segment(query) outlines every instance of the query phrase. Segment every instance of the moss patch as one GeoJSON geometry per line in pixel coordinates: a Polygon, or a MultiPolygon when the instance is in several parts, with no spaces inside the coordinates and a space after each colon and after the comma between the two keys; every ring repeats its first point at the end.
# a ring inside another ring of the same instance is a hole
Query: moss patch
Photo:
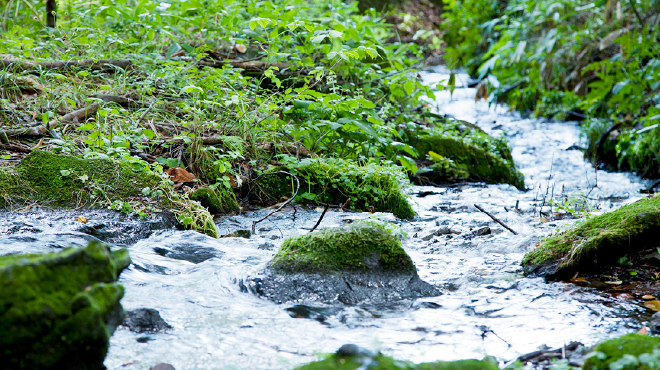
{"type": "Polygon", "coordinates": [[[241,211],[233,193],[229,191],[217,191],[210,188],[203,187],[197,189],[190,194],[189,198],[192,200],[198,201],[212,213],[224,213],[241,211]]]}
{"type": "Polygon", "coordinates": [[[375,211],[392,212],[395,216],[406,219],[412,218],[415,214],[404,192],[402,184],[407,182],[407,178],[400,168],[390,164],[377,164],[373,163],[361,165],[354,161],[332,158],[319,159],[289,160],[282,166],[269,169],[259,180],[259,185],[265,194],[275,200],[293,195],[296,185],[292,177],[284,173],[277,173],[277,171],[285,171],[297,176],[301,183],[301,187],[296,201],[314,204],[318,202],[340,205],[350,199],[349,208],[361,211],[371,210],[375,211]]]}
{"type": "Polygon", "coordinates": [[[380,354],[371,358],[361,358],[356,356],[348,357],[342,357],[334,355],[324,360],[310,363],[297,368],[295,370],[353,370],[364,368],[364,361],[370,361],[372,365],[367,368],[370,370],[390,370],[395,369],[418,370],[497,370],[498,366],[488,361],[470,360],[465,360],[446,362],[439,362],[416,364],[404,361],[399,361],[389,357],[380,354]]]}
{"type": "Polygon", "coordinates": [[[563,232],[544,239],[534,250],[526,254],[522,262],[526,274],[539,274],[559,278],[574,274],[577,271],[590,271],[599,266],[616,263],[621,257],[639,252],[652,245],[657,245],[657,236],[660,231],[660,196],[643,199],[632,204],[624,206],[614,211],[590,218],[563,232]]]}
{"type": "Polygon", "coordinates": [[[420,153],[420,157],[426,157],[431,151],[440,158],[446,158],[451,160],[454,169],[460,169],[460,171],[449,171],[449,167],[440,163],[440,167],[430,166],[434,170],[429,179],[440,182],[454,180],[453,176],[465,174],[467,179],[492,183],[508,183],[524,191],[524,176],[517,170],[508,150],[503,153],[490,151],[482,145],[477,145],[464,138],[431,131],[419,135],[409,134],[409,143],[420,153]]]}
{"type": "Polygon", "coordinates": [[[405,272],[416,271],[411,259],[402,248],[401,241],[381,224],[374,222],[357,222],[343,228],[330,228],[286,239],[271,262],[272,267],[278,270],[289,272],[326,272],[375,270],[386,271],[398,271],[405,272]]]}
{"type": "Polygon", "coordinates": [[[123,294],[123,288],[115,283],[121,271],[131,263],[127,250],[111,252],[107,246],[93,242],[85,248],[69,249],[60,252],[41,255],[13,255],[0,257],[0,362],[9,368],[41,369],[52,368],[80,369],[87,368],[101,368],[113,331],[123,318],[123,311],[119,302],[123,294]]]}
{"type": "MultiPolygon", "coordinates": [[[[585,360],[582,370],[607,370],[611,369],[610,364],[620,359],[625,355],[631,355],[637,357],[642,354],[648,353],[652,353],[654,349],[660,349],[660,338],[652,336],[635,334],[629,334],[621,337],[605,341],[593,348],[592,352],[598,352],[585,360]]],[[[649,367],[638,365],[624,368],[647,369],[652,369],[649,367]]]]}
{"type": "Polygon", "coordinates": [[[188,199],[173,191],[166,178],[143,161],[115,161],[108,159],[83,159],[71,156],[54,154],[43,151],[35,151],[22,160],[16,167],[0,167],[0,187],[4,190],[0,198],[0,208],[16,210],[28,206],[43,206],[51,208],[71,208],[105,206],[122,211],[144,214],[156,211],[164,211],[174,213],[180,222],[190,228],[217,237],[218,231],[209,212],[197,202],[188,199]]]}

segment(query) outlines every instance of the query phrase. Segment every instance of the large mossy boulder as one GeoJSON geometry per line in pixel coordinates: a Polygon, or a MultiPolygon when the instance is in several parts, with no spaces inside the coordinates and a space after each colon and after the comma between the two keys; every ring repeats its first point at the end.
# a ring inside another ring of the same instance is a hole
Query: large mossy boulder
{"type": "Polygon", "coordinates": [[[525,190],[524,177],[517,169],[508,150],[496,150],[486,145],[479,145],[463,137],[430,131],[419,134],[409,134],[409,144],[419,152],[421,158],[429,158],[432,163],[429,167],[431,171],[425,174],[431,181],[439,183],[460,180],[482,181],[489,183],[508,183],[521,190],[525,190]]]}
{"type": "Polygon", "coordinates": [[[529,275],[543,276],[549,279],[571,278],[577,271],[585,273],[598,271],[602,267],[617,264],[620,258],[626,256],[631,256],[650,247],[657,246],[658,236],[660,229],[660,197],[655,196],[640,200],[611,212],[589,218],[566,230],[544,239],[537,245],[535,249],[525,255],[522,262],[525,273],[529,275]]]}
{"type": "Polygon", "coordinates": [[[605,341],[595,346],[582,367],[583,370],[636,369],[643,370],[660,369],[660,338],[653,336],[634,334],[630,334],[605,341]]]}
{"type": "Polygon", "coordinates": [[[385,163],[381,164],[371,163],[361,165],[355,161],[335,158],[312,159],[308,158],[298,161],[290,161],[283,165],[271,168],[262,174],[258,181],[262,194],[276,201],[283,197],[292,197],[297,187],[297,183],[288,173],[295,175],[300,182],[300,189],[296,200],[303,203],[317,204],[319,202],[340,205],[346,204],[349,208],[360,211],[375,211],[390,212],[400,218],[411,219],[415,214],[402,185],[409,182],[406,175],[399,167],[385,163]]]}
{"type": "Polygon", "coordinates": [[[119,302],[124,293],[123,286],[116,284],[119,273],[131,263],[127,250],[112,251],[105,245],[93,242],[84,248],[70,248],[60,252],[40,255],[9,255],[0,257],[0,361],[2,369],[51,369],[90,370],[103,369],[103,363],[109,344],[109,340],[116,327],[123,322],[124,312],[119,302]]]}
{"type": "Polygon", "coordinates": [[[218,231],[209,212],[197,202],[189,199],[175,192],[169,184],[167,178],[146,163],[138,160],[84,159],[72,156],[56,154],[44,151],[34,151],[21,161],[16,167],[0,167],[0,209],[19,209],[27,205],[63,209],[79,209],[83,207],[105,207],[131,213],[144,214],[162,211],[174,214],[181,223],[192,229],[217,237],[218,231]]]}
{"type": "Polygon", "coordinates": [[[397,360],[379,353],[375,354],[354,345],[344,345],[334,354],[323,360],[314,362],[299,367],[294,370],[355,370],[359,369],[378,370],[392,370],[396,369],[409,370],[498,370],[497,362],[485,360],[462,360],[445,362],[441,361],[429,363],[415,364],[410,362],[397,360]]]}
{"type": "Polygon", "coordinates": [[[258,277],[250,280],[251,288],[254,292],[278,303],[291,302],[317,302],[332,303],[338,301],[346,304],[353,305],[364,302],[385,302],[427,296],[436,296],[440,294],[437,288],[421,280],[412,261],[401,246],[401,240],[382,224],[374,222],[363,221],[354,223],[345,227],[331,228],[286,239],[267,269],[258,277]]]}

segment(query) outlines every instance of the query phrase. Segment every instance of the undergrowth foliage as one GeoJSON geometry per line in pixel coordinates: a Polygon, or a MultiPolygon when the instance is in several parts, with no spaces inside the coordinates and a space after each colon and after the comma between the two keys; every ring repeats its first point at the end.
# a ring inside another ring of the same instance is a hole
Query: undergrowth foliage
{"type": "Polygon", "coordinates": [[[660,137],[655,128],[660,120],[660,2],[656,0],[617,1],[613,0],[586,1],[550,0],[510,0],[503,6],[497,7],[494,2],[479,0],[451,0],[447,25],[480,25],[472,28],[458,27],[449,33],[447,49],[451,58],[454,50],[464,51],[456,64],[466,66],[477,76],[495,75],[502,84],[491,94],[493,101],[506,101],[517,110],[533,112],[536,116],[549,116],[559,119],[580,119],[591,144],[587,156],[618,168],[638,171],[643,175],[652,176],[660,171],[656,158],[660,151],[660,137]],[[461,11],[463,6],[483,8],[485,12],[465,13],[461,11]]]}

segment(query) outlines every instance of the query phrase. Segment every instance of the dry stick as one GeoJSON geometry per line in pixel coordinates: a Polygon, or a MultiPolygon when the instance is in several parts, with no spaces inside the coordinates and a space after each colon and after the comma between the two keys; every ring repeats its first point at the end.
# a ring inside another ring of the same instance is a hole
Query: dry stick
{"type": "Polygon", "coordinates": [[[278,208],[259,220],[253,222],[252,229],[252,233],[255,233],[256,224],[263,221],[275,213],[279,212],[281,210],[288,204],[296,197],[300,187],[300,183],[298,178],[294,175],[284,171],[274,171],[276,172],[271,172],[264,175],[270,175],[280,173],[282,173],[293,177],[296,181],[297,186],[293,196],[279,206],[278,208]]]}
{"type": "MultiPolygon", "coordinates": [[[[203,145],[216,145],[224,143],[226,137],[216,136],[209,137],[201,137],[200,139],[203,145]]],[[[165,138],[157,142],[157,144],[162,144],[166,143],[175,144],[180,144],[185,143],[184,139],[180,138],[165,138]]]]}
{"type": "Polygon", "coordinates": [[[492,219],[498,223],[509,231],[513,233],[514,235],[518,235],[518,233],[509,227],[490,213],[486,211],[478,205],[476,204],[474,204],[475,208],[489,216],[492,219]]]}
{"type": "Polygon", "coordinates": [[[20,146],[9,144],[4,144],[0,143],[0,149],[15,151],[15,152],[30,153],[31,151],[32,150],[28,148],[24,148],[20,146]]]}
{"type": "Polygon", "coordinates": [[[322,212],[320,217],[317,222],[309,232],[311,233],[312,232],[318,227],[327,211],[328,211],[329,207],[329,205],[326,205],[324,208],[323,212],[322,212]]]}
{"type": "Polygon", "coordinates": [[[155,104],[156,102],[155,98],[154,100],[149,106],[141,115],[138,120],[137,122],[139,125],[142,121],[151,110],[155,104]]]}
{"type": "Polygon", "coordinates": [[[32,137],[42,137],[63,123],[71,122],[75,119],[82,120],[97,113],[99,107],[98,103],[93,103],[83,108],[67,114],[58,122],[53,120],[44,125],[40,125],[35,127],[29,128],[12,129],[0,131],[0,136],[3,132],[9,136],[32,137]]]}
{"type": "Polygon", "coordinates": [[[91,70],[100,71],[112,72],[116,70],[116,68],[126,69],[132,65],[132,61],[128,60],[85,60],[67,61],[45,62],[26,61],[4,60],[0,60],[0,68],[11,69],[15,71],[24,71],[38,69],[71,70],[75,68],[86,68],[91,70]]]}

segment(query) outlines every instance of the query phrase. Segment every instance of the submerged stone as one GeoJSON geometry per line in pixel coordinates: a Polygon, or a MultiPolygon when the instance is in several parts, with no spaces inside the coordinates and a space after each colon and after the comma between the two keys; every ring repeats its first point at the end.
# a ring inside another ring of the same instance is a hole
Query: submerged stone
{"type": "Polygon", "coordinates": [[[138,333],[155,333],[173,328],[162,318],[157,310],[148,308],[141,308],[135,310],[129,311],[123,325],[127,327],[132,331],[138,333]]]}
{"type": "Polygon", "coordinates": [[[543,276],[550,279],[556,279],[569,278],[577,272],[593,272],[604,266],[616,265],[621,257],[633,255],[649,247],[657,246],[657,236],[660,231],[660,197],[656,196],[643,199],[610,212],[589,218],[562,232],[544,239],[537,245],[535,249],[525,255],[522,264],[526,274],[530,275],[543,276]]]}
{"type": "Polygon", "coordinates": [[[587,357],[582,368],[584,370],[636,369],[657,369],[660,364],[660,338],[653,336],[634,334],[630,334],[605,341],[595,346],[587,357]]]}
{"type": "Polygon", "coordinates": [[[398,167],[392,165],[370,163],[365,165],[361,165],[355,161],[335,158],[312,159],[308,158],[303,160],[272,168],[261,175],[258,182],[261,188],[262,198],[268,198],[275,202],[291,197],[295,192],[297,184],[291,175],[295,175],[300,182],[300,189],[296,201],[313,204],[319,202],[336,205],[345,205],[345,207],[360,211],[373,211],[390,212],[399,218],[408,219],[412,218],[415,213],[404,191],[403,184],[409,182],[404,172],[398,167]]]}
{"type": "Polygon", "coordinates": [[[409,370],[498,370],[497,363],[486,360],[462,360],[445,362],[441,361],[429,363],[415,364],[405,361],[400,361],[378,353],[377,354],[353,344],[345,344],[336,353],[323,360],[306,364],[295,369],[298,370],[355,370],[359,369],[380,370],[406,369],[409,370]]]}
{"type": "Polygon", "coordinates": [[[124,292],[123,287],[115,283],[121,271],[131,263],[127,250],[110,251],[107,246],[93,241],[86,248],[72,248],[59,252],[40,255],[9,255],[0,257],[0,361],[3,369],[103,369],[103,361],[107,351],[110,337],[124,317],[124,312],[119,302],[124,292]]]}
{"type": "Polygon", "coordinates": [[[249,280],[249,289],[258,294],[278,303],[291,302],[323,302],[330,303],[338,301],[350,305],[366,302],[388,302],[402,299],[440,295],[438,289],[420,279],[410,258],[403,249],[400,240],[383,225],[375,222],[358,222],[345,227],[327,229],[287,239],[272,260],[269,268],[262,272],[260,276],[249,280]]]}
{"type": "Polygon", "coordinates": [[[26,205],[62,209],[70,209],[91,208],[100,206],[123,212],[147,215],[163,211],[175,215],[177,220],[186,227],[217,237],[218,231],[209,212],[196,201],[192,201],[174,191],[163,175],[146,163],[136,160],[87,159],[41,151],[33,151],[15,167],[0,167],[0,189],[4,189],[0,197],[0,209],[12,209],[26,205]]]}

